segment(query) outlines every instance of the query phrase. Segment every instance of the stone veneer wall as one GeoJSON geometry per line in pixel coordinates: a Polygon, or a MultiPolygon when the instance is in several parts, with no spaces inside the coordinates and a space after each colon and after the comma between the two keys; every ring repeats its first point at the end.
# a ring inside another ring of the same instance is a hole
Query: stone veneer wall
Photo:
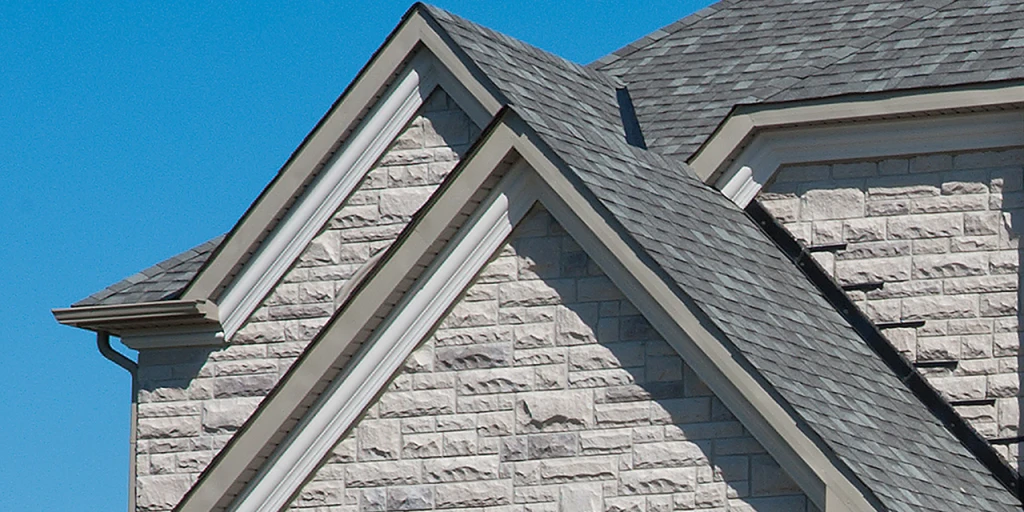
{"type": "MultiPolygon", "coordinates": [[[[920,368],[929,381],[955,403],[972,399],[974,404],[958,406],[957,410],[987,438],[1005,438],[1019,435],[1020,355],[1019,237],[1024,219],[1022,183],[1024,149],[933,155],[783,168],[758,199],[799,239],[812,246],[846,243],[846,249],[816,254],[816,258],[841,285],[885,282],[881,290],[848,292],[875,322],[925,321],[924,327],[889,329],[882,331],[912,362],[957,361],[955,369],[920,368]]],[[[1018,465],[1018,444],[996,446],[1012,464],[1018,465]]]]}
{"type": "Polygon", "coordinates": [[[145,351],[139,354],[139,379],[136,473],[138,511],[171,510],[217,453],[275,385],[340,304],[335,299],[349,278],[375,253],[389,246],[455,164],[476,136],[477,128],[449,97],[438,88],[365,179],[240,330],[223,349],[185,349],[145,351]]]}
{"type": "Polygon", "coordinates": [[[524,221],[429,338],[411,355],[385,391],[344,438],[296,498],[289,510],[348,511],[436,510],[590,512],[600,511],[743,510],[805,511],[813,507],[773,459],[660,337],[579,247],[545,211],[535,211],[524,221]]]}

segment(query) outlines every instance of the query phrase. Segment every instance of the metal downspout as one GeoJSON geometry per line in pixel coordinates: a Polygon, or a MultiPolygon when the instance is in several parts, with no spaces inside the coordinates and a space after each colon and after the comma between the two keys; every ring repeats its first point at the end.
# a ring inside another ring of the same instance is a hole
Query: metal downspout
{"type": "Polygon", "coordinates": [[[110,343],[110,334],[105,332],[97,332],[97,346],[101,354],[107,359],[128,371],[131,376],[131,393],[129,467],[128,512],[135,512],[136,506],[136,462],[137,440],[137,396],[138,392],[137,385],[137,373],[138,367],[137,363],[113,349],[110,343]]]}

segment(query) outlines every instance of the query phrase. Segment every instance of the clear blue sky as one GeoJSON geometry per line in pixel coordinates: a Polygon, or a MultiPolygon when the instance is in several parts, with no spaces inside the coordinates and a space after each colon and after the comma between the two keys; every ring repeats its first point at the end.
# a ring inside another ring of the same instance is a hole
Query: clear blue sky
{"type": "MultiPolygon", "coordinates": [[[[228,231],[412,4],[392,1],[228,2],[75,2],[71,1],[0,2],[0,166],[5,182],[0,188],[0,300],[2,383],[0,407],[0,510],[51,511],[118,511],[126,508],[130,381],[127,373],[98,355],[91,333],[58,325],[49,313],[154,263],[228,231]]],[[[439,6],[583,64],[589,62],[709,3],[705,1],[648,1],[502,2],[438,1],[439,6]]]]}

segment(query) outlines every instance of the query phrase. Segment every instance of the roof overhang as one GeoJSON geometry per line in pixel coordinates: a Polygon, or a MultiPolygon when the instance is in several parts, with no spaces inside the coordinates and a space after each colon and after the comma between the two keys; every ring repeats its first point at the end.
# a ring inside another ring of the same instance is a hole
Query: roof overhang
{"type": "Polygon", "coordinates": [[[788,103],[737,106],[688,162],[705,183],[712,183],[742,207],[753,198],[780,165],[786,164],[785,153],[800,154],[801,162],[829,159],[862,158],[871,153],[910,154],[927,152],[931,149],[954,150],[1019,145],[1023,125],[1018,111],[1024,106],[1024,85],[1014,82],[934,89],[866,94],[788,103]],[[853,137],[843,141],[833,138],[831,147],[827,147],[831,135],[853,137]],[[765,161],[758,169],[746,163],[751,159],[765,161]]]}
{"type": "MultiPolygon", "coordinates": [[[[152,333],[168,341],[175,338],[182,342],[187,333],[214,333],[220,330],[219,314],[217,305],[207,300],[173,300],[119,305],[108,305],[65,308],[51,310],[58,323],[97,332],[101,332],[119,336],[124,339],[136,337],[141,333],[152,333]]],[[[194,340],[184,344],[205,344],[217,343],[211,339],[199,343],[194,340]]],[[[139,346],[125,342],[132,348],[156,348],[139,346]]],[[[204,338],[216,338],[212,335],[204,338]]]]}

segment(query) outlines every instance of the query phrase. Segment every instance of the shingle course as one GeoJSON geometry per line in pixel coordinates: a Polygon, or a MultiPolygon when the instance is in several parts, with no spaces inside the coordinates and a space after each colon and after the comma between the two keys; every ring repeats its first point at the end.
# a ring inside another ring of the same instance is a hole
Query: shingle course
{"type": "Polygon", "coordinates": [[[109,286],[73,304],[72,307],[127,304],[164,300],[176,297],[190,281],[211,254],[223,240],[225,236],[221,235],[196,247],[165,260],[109,286]]]}

